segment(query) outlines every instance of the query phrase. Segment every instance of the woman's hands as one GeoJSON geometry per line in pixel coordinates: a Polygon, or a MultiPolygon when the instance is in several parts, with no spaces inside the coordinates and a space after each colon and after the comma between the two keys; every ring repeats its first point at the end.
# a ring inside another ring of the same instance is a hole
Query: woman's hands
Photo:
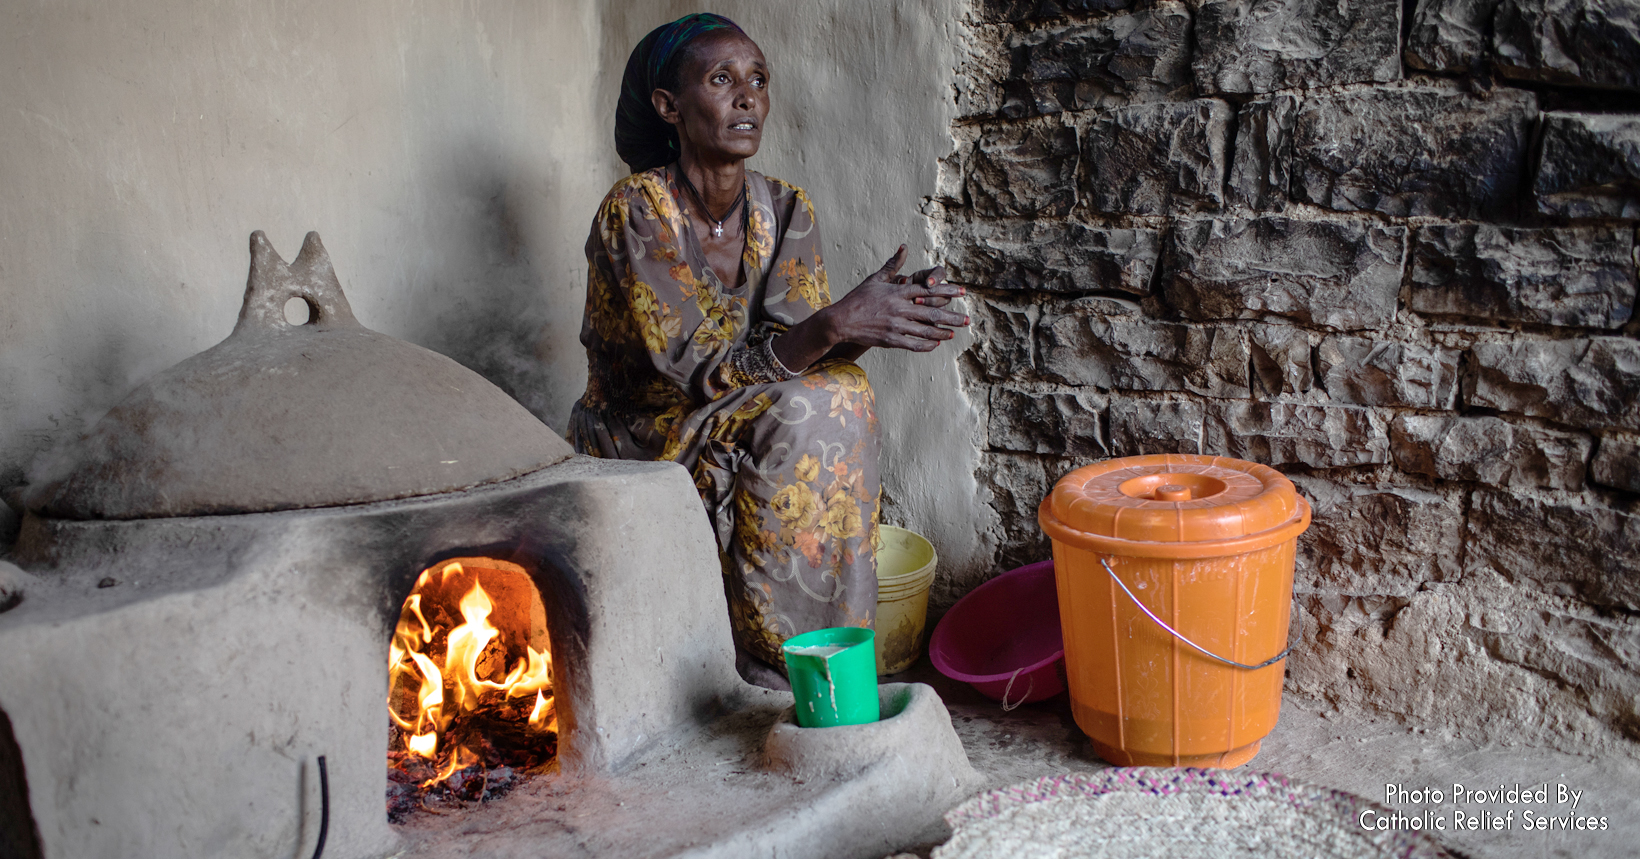
{"type": "Polygon", "coordinates": [[[885,265],[837,302],[821,311],[830,317],[828,321],[839,344],[848,343],[864,347],[888,347],[920,352],[932,351],[941,342],[955,337],[951,328],[967,326],[968,316],[941,309],[953,298],[964,294],[964,289],[946,283],[943,266],[921,271],[909,278],[897,275],[908,253],[902,246],[885,265]]]}
{"type": "Polygon", "coordinates": [[[950,329],[969,325],[969,317],[943,309],[951,299],[965,294],[963,289],[946,283],[943,266],[921,271],[908,278],[897,274],[908,253],[903,245],[887,263],[841,299],[776,337],[772,348],[783,365],[798,373],[824,357],[840,357],[852,360],[871,347],[887,347],[927,353],[956,335],[950,329]]]}

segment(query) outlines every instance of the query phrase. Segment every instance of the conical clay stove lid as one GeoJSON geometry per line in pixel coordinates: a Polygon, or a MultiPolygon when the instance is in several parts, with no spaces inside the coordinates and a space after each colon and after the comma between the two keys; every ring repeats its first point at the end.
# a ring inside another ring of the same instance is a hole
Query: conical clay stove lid
{"type": "Polygon", "coordinates": [[[567,442],[491,383],[445,356],[367,329],[355,320],[317,233],[309,233],[296,262],[286,265],[260,231],[251,234],[251,271],[236,329],[223,342],[155,376],[114,407],[26,500],[40,516],[76,519],[124,519],[245,513],[341,505],[446,492],[511,478],[564,460],[573,454],[567,442]],[[284,305],[295,296],[310,305],[309,323],[294,326],[285,320],[284,305]]]}

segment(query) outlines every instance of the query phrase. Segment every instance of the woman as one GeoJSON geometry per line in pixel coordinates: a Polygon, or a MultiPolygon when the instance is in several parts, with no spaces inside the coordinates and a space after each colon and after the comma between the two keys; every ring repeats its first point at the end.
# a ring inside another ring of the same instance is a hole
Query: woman
{"type": "Polygon", "coordinates": [[[929,352],[969,320],[942,307],[963,290],[945,283],[942,268],[898,278],[904,245],[885,266],[835,304],[831,300],[812,203],[801,189],[744,168],[759,147],[769,103],[767,63],[757,45],[726,17],[697,13],[656,29],[641,41],[628,61],[617,111],[616,150],[634,173],[615,185],[600,206],[587,243],[588,295],[581,339],[588,352],[589,386],[573,411],[569,436],[579,451],[599,457],[675,461],[690,469],[717,532],[740,670],[752,682],[783,685],[783,640],[822,626],[873,626],[877,591],[873,548],[879,507],[877,422],[871,385],[854,360],[872,346],[929,352]]]}

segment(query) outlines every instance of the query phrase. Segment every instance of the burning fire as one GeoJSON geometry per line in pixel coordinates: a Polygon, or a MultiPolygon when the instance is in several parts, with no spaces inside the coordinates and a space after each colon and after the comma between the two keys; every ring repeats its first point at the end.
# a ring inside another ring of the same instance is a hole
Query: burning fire
{"type": "Polygon", "coordinates": [[[389,714],[398,730],[388,758],[402,772],[436,770],[436,774],[419,783],[426,790],[475,765],[483,767],[487,784],[490,767],[530,768],[549,758],[557,726],[552,691],[551,664],[540,597],[523,568],[490,559],[462,559],[424,570],[404,605],[390,645],[389,714]],[[417,767],[404,760],[403,751],[426,760],[417,767]],[[503,600],[500,610],[485,583],[503,600]]]}

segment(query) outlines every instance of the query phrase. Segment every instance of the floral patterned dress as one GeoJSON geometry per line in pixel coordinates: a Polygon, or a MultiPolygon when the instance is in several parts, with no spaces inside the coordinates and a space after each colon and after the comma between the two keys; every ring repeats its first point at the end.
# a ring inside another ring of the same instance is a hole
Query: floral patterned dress
{"type": "Polygon", "coordinates": [[[683,196],[669,167],[631,175],[616,183],[599,208],[586,247],[589,264],[586,308],[581,338],[588,355],[588,388],[572,412],[569,437],[577,450],[595,457],[675,461],[690,469],[717,534],[735,640],[740,650],[784,672],[781,643],[797,633],[830,626],[873,626],[877,594],[874,550],[879,514],[878,433],[873,394],[865,373],[851,361],[821,361],[794,380],[779,381],[762,370],[753,349],[831,302],[812,202],[800,188],[747,171],[746,236],[739,286],[725,285],[706,261],[699,239],[678,205],[683,196]]]}

